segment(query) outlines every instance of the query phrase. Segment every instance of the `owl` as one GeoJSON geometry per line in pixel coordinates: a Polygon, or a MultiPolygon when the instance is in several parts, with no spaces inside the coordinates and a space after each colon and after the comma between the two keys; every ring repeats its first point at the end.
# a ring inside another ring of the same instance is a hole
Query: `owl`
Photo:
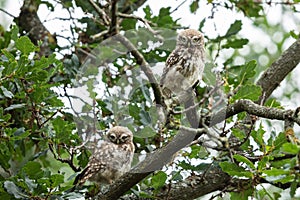
{"type": "MultiPolygon", "coordinates": [[[[167,59],[160,82],[162,93],[165,99],[165,101],[175,96],[177,103],[184,103],[192,97],[191,91],[194,86],[201,80],[204,68],[204,56],[205,52],[204,47],[204,38],[202,34],[198,31],[193,29],[188,29],[183,31],[179,34],[177,38],[176,47],[171,53],[167,59]]],[[[167,102],[164,103],[168,104],[167,102]]]]}
{"type": "Polygon", "coordinates": [[[133,134],[127,127],[117,126],[110,129],[107,134],[106,139],[102,142],[100,147],[95,150],[91,157],[89,162],[83,171],[75,178],[74,185],[81,185],[87,180],[95,182],[99,185],[102,184],[110,184],[117,179],[130,170],[133,157],[135,149],[133,142],[133,134]]]}

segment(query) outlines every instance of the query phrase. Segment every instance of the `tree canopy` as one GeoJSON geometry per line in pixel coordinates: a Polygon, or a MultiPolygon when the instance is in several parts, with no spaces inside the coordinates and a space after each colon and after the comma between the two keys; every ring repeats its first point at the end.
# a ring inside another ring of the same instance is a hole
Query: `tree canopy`
{"type": "Polygon", "coordinates": [[[14,20],[8,25],[2,19],[0,26],[0,199],[82,199],[90,197],[94,199],[199,199],[206,195],[207,199],[221,199],[225,197],[232,199],[263,199],[300,198],[300,177],[299,104],[299,78],[300,44],[299,33],[300,11],[299,0],[266,1],[254,0],[198,1],[169,1],[170,8],[149,0],[111,0],[105,1],[83,0],[23,0],[18,15],[13,15],[7,7],[9,1],[3,1],[0,6],[0,15],[14,20]],[[166,109],[160,89],[159,82],[166,59],[175,46],[177,32],[188,27],[182,21],[200,20],[195,28],[205,35],[206,62],[203,80],[195,89],[194,103],[190,108],[178,104],[171,110],[166,109]],[[109,128],[116,125],[126,126],[134,133],[135,157],[130,171],[110,185],[103,186],[99,189],[91,182],[87,182],[84,186],[73,188],[73,180],[87,164],[95,146],[109,128]],[[192,113],[197,113],[200,119],[195,124],[191,120],[192,113]],[[51,18],[41,19],[41,10],[47,11],[51,18]],[[277,19],[272,19],[272,9],[276,10],[277,19]],[[225,18],[221,27],[217,15],[225,18]],[[64,29],[50,30],[64,23],[64,29]],[[252,32],[255,37],[247,37],[252,32]],[[185,11],[181,7],[189,7],[185,11]]]}

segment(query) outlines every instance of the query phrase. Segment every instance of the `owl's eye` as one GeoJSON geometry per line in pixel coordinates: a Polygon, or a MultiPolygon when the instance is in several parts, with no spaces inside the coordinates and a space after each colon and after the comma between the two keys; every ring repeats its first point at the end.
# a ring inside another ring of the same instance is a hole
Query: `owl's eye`
{"type": "Polygon", "coordinates": [[[120,139],[122,140],[120,141],[125,141],[130,137],[127,135],[122,135],[120,139]]]}
{"type": "Polygon", "coordinates": [[[200,37],[194,37],[193,39],[192,37],[192,42],[195,43],[199,43],[201,39],[200,37]]]}
{"type": "Polygon", "coordinates": [[[186,43],[187,41],[186,37],[180,36],[179,36],[178,40],[183,43],[186,43]]]}
{"type": "Polygon", "coordinates": [[[117,138],[116,137],[114,134],[110,134],[112,135],[109,135],[109,139],[112,141],[113,141],[117,138]]]}

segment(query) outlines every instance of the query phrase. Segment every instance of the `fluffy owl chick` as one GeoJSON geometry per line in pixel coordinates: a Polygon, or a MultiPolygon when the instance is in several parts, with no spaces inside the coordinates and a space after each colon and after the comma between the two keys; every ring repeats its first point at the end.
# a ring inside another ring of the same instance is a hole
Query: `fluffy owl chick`
{"type": "Polygon", "coordinates": [[[91,155],[90,160],[85,169],[75,178],[74,185],[81,184],[88,180],[95,182],[98,184],[110,184],[124,174],[130,170],[135,148],[133,142],[133,134],[127,127],[117,126],[112,128],[108,131],[107,138],[102,142],[100,147],[96,149],[92,156],[91,155]]]}
{"type": "Polygon", "coordinates": [[[165,67],[160,81],[160,85],[165,99],[170,99],[175,94],[178,103],[182,103],[186,101],[191,97],[192,97],[191,92],[192,87],[196,85],[202,78],[204,67],[204,58],[205,54],[204,45],[204,38],[202,34],[198,31],[193,29],[188,29],[183,31],[179,34],[177,38],[176,47],[169,56],[166,61],[165,67]]]}

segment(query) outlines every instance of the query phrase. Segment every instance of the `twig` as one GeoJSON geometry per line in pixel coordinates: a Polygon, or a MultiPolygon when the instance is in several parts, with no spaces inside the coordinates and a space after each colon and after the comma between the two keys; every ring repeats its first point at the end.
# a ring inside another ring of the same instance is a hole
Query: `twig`
{"type": "Polygon", "coordinates": [[[170,10],[170,14],[171,14],[178,10],[183,4],[187,2],[187,0],[185,0],[179,4],[176,8],[171,11],[170,10]]]}
{"type": "Polygon", "coordinates": [[[61,110],[59,109],[53,113],[52,114],[52,115],[43,122],[40,126],[42,127],[50,120],[59,112],[61,112],[61,110]]]}
{"type": "Polygon", "coordinates": [[[156,104],[160,105],[164,105],[164,103],[162,100],[162,95],[157,81],[151,69],[149,64],[145,59],[143,56],[131,42],[124,36],[120,34],[113,36],[126,47],[131,53],[134,57],[136,60],[137,64],[139,64],[142,70],[146,75],[150,83],[154,93],[156,104]]]}
{"type": "Polygon", "coordinates": [[[4,13],[13,18],[17,18],[16,17],[5,10],[1,8],[0,7],[0,11],[4,12],[4,13]]]}
{"type": "Polygon", "coordinates": [[[104,24],[104,25],[109,26],[110,24],[110,20],[109,18],[103,9],[102,9],[92,0],[88,0],[89,2],[94,8],[98,14],[101,19],[103,20],[104,24]]]}
{"type": "Polygon", "coordinates": [[[73,163],[73,160],[74,156],[73,151],[71,152],[72,153],[68,152],[70,156],[70,159],[63,159],[57,154],[55,152],[53,145],[54,144],[49,142],[48,144],[49,148],[53,155],[55,159],[63,163],[67,163],[75,172],[79,172],[80,170],[80,169],[76,167],[73,163]]]}
{"type": "Polygon", "coordinates": [[[94,35],[90,36],[93,40],[100,38],[109,33],[109,31],[107,30],[105,30],[101,32],[94,35]]]}
{"type": "Polygon", "coordinates": [[[150,21],[146,20],[146,19],[133,14],[130,14],[118,13],[118,16],[122,18],[128,18],[135,19],[142,22],[150,32],[154,35],[161,41],[163,41],[164,38],[163,37],[159,35],[159,31],[154,30],[150,25],[151,23],[152,25],[154,24],[150,21]]]}

